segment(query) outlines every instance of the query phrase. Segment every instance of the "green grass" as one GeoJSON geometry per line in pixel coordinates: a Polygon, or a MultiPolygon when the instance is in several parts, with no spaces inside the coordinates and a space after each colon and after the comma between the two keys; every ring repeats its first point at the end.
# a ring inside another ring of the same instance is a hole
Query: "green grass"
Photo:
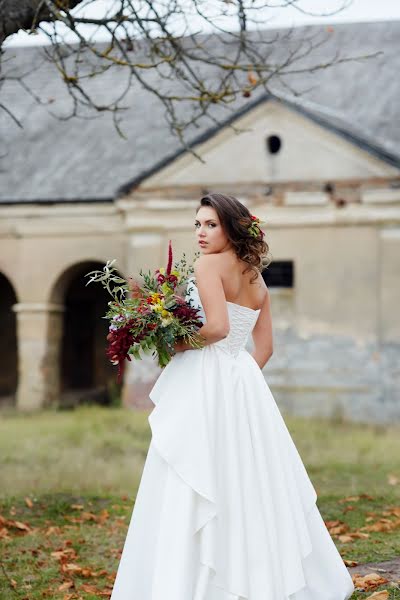
{"type": "Polygon", "coordinates": [[[0,419],[0,497],[19,496],[30,494],[38,496],[44,493],[59,492],[82,494],[133,494],[137,489],[151,434],[146,413],[115,409],[87,407],[72,411],[65,412],[49,411],[36,414],[20,415],[10,412],[2,415],[0,419]]]}
{"type": "MultiPolygon", "coordinates": [[[[45,411],[37,414],[23,415],[11,411],[0,413],[0,514],[6,519],[27,523],[31,530],[27,533],[11,527],[8,539],[0,539],[0,598],[35,600],[50,598],[71,600],[99,598],[100,591],[110,590],[117,567],[150,439],[151,432],[147,419],[149,413],[94,407],[84,407],[70,412],[45,411]],[[96,571],[97,577],[61,573],[61,563],[50,553],[63,550],[74,552],[69,562],[96,571]],[[58,588],[64,581],[74,581],[74,588],[58,592],[58,588]],[[32,501],[33,507],[26,506],[26,496],[32,501]],[[89,584],[98,593],[86,591],[89,584]]],[[[318,505],[325,520],[341,520],[354,531],[367,524],[368,512],[382,513],[386,508],[400,505],[400,484],[389,485],[389,475],[400,477],[400,427],[385,427],[361,426],[318,420],[287,418],[286,422],[319,495],[318,505]],[[351,502],[339,502],[345,497],[362,494],[370,496],[351,502]]],[[[335,538],[343,558],[358,562],[380,561],[400,555],[400,528],[388,533],[370,533],[369,538],[342,544],[335,538]]],[[[400,600],[400,590],[390,589],[390,600],[400,600]]],[[[353,598],[365,598],[369,594],[357,593],[353,598]]]]}

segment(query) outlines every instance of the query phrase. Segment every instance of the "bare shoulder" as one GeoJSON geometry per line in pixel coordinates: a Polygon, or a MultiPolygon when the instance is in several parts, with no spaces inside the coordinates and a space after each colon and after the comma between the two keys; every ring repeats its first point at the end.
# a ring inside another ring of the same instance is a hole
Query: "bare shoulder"
{"type": "Polygon", "coordinates": [[[263,297],[262,308],[266,307],[265,306],[269,307],[270,305],[270,293],[268,287],[265,282],[265,281],[262,276],[260,277],[261,281],[260,283],[263,291],[264,296],[263,297]]]}
{"type": "Polygon", "coordinates": [[[258,278],[258,280],[257,280],[261,288],[264,292],[264,295],[267,296],[269,295],[269,290],[261,273],[259,273],[258,278]]]}
{"type": "Polygon", "coordinates": [[[261,294],[262,300],[261,305],[262,303],[262,308],[267,305],[268,306],[270,302],[270,297],[269,290],[265,281],[260,271],[257,278],[254,283],[258,285],[261,291],[262,290],[261,294]]]}
{"type": "Polygon", "coordinates": [[[194,266],[194,272],[196,276],[208,271],[211,270],[222,273],[224,269],[225,263],[225,258],[220,255],[216,253],[214,254],[206,254],[202,255],[195,261],[194,266]]]}

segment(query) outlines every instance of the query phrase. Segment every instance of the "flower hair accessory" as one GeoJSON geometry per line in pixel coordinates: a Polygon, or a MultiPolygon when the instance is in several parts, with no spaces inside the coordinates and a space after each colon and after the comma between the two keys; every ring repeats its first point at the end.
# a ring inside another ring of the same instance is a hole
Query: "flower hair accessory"
{"type": "Polygon", "coordinates": [[[260,221],[260,219],[254,215],[251,215],[251,218],[252,222],[248,229],[249,234],[256,238],[260,236],[263,238],[265,234],[264,233],[261,229],[261,226],[266,224],[264,222],[260,221]]]}

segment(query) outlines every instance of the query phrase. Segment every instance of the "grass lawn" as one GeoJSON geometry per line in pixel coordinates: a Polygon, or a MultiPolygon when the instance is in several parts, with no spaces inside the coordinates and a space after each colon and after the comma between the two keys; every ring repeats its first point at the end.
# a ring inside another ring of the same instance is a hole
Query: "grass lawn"
{"type": "MultiPolygon", "coordinates": [[[[47,411],[30,415],[19,415],[12,411],[0,412],[0,598],[34,600],[52,598],[65,600],[105,598],[109,596],[126,533],[151,434],[146,412],[136,412],[113,408],[84,407],[70,412],[47,411]]],[[[286,422],[319,495],[318,504],[344,559],[360,563],[383,560],[400,556],[400,491],[400,427],[362,426],[318,420],[287,418],[286,422]]],[[[380,589],[388,589],[390,600],[400,600],[400,590],[383,585],[380,589]]],[[[367,598],[371,592],[357,592],[353,598],[367,598]]]]}

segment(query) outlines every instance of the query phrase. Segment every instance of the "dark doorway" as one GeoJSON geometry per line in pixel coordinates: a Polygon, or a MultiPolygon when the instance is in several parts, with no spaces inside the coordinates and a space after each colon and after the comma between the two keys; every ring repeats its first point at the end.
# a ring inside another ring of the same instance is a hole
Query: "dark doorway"
{"type": "Polygon", "coordinates": [[[101,270],[104,265],[100,263],[89,262],[73,267],[65,276],[68,280],[64,297],[65,310],[64,315],[61,361],[61,382],[62,404],[76,404],[80,402],[92,402],[104,404],[112,403],[114,394],[119,392],[121,387],[116,385],[116,367],[111,364],[105,353],[107,345],[108,321],[103,318],[108,308],[108,302],[112,299],[100,284],[93,283],[86,286],[88,279],[85,274],[93,270],[101,270]]]}
{"type": "Polygon", "coordinates": [[[18,379],[17,333],[16,332],[16,314],[11,308],[17,301],[17,297],[11,284],[7,278],[0,272],[0,338],[1,342],[0,351],[0,405],[15,405],[16,394],[18,379]]]}

